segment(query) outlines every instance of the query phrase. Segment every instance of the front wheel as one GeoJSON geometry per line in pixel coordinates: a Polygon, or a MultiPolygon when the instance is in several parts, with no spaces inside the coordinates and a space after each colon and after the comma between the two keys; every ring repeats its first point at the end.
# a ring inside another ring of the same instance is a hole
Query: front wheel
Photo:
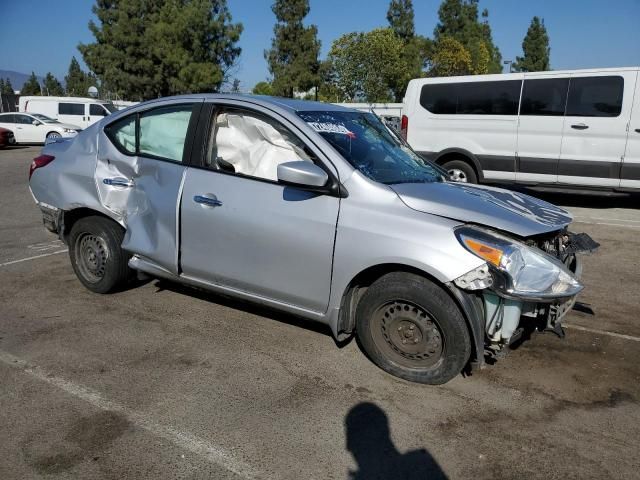
{"type": "Polygon", "coordinates": [[[72,226],[69,238],[69,254],[72,266],[78,278],[87,289],[97,293],[107,293],[123,288],[132,276],[132,271],[128,266],[129,256],[120,248],[124,237],[124,231],[121,226],[109,219],[97,216],[81,218],[72,226]]]}
{"type": "Polygon", "coordinates": [[[358,304],[356,315],[357,337],[362,347],[373,362],[388,373],[413,382],[436,385],[445,383],[460,373],[469,360],[471,349],[469,333],[461,311],[448,294],[439,286],[421,276],[402,272],[396,272],[385,275],[370,286],[358,304]]]}
{"type": "Polygon", "coordinates": [[[54,139],[61,138],[61,134],[58,132],[51,132],[46,135],[47,139],[54,139]]]}
{"type": "Polygon", "coordinates": [[[469,163],[461,160],[453,160],[445,163],[442,167],[448,172],[451,179],[453,181],[464,183],[478,183],[478,179],[474,169],[469,163]]]}

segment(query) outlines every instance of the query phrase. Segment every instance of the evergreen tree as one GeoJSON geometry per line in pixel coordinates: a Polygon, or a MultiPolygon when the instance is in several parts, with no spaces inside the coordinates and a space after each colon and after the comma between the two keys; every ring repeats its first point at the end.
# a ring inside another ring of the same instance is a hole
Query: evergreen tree
{"type": "Polygon", "coordinates": [[[242,49],[236,46],[243,28],[239,22],[234,24],[225,0],[97,0],[92,10],[99,21],[90,23],[89,27],[95,38],[95,42],[78,47],[91,70],[116,94],[134,100],[191,92],[217,91],[228,77],[229,70],[234,64],[242,49]]]}
{"type": "Polygon", "coordinates": [[[51,72],[48,72],[45,77],[43,87],[43,91],[46,95],[55,96],[60,96],[64,95],[64,90],[62,86],[59,81],[55,78],[51,72]]]}
{"type": "Polygon", "coordinates": [[[6,94],[13,94],[16,92],[15,91],[13,87],[9,78],[6,78],[5,82],[4,80],[4,85],[2,90],[1,93],[6,94]]]}
{"type": "Polygon", "coordinates": [[[387,13],[387,19],[391,28],[398,37],[406,41],[414,37],[415,33],[414,18],[414,14],[412,0],[391,0],[387,13]]]}
{"type": "Polygon", "coordinates": [[[21,90],[20,94],[24,96],[25,95],[41,95],[41,87],[39,82],[34,72],[33,71],[28,79],[24,84],[21,90]]]}
{"type": "Polygon", "coordinates": [[[66,91],[68,95],[75,96],[86,97],[89,86],[95,86],[97,82],[94,76],[83,71],[74,55],[71,60],[67,74],[65,77],[66,91]]]}
{"type": "Polygon", "coordinates": [[[233,81],[231,91],[233,93],[240,93],[240,87],[241,83],[239,79],[235,78],[233,81]]]}
{"type": "Polygon", "coordinates": [[[273,77],[272,85],[274,94],[292,98],[295,91],[306,91],[319,84],[319,62],[320,42],[317,38],[317,29],[316,25],[304,26],[303,20],[310,10],[308,0],[276,0],[272,6],[272,10],[276,17],[271,50],[266,50],[264,54],[269,66],[269,70],[273,77]]]}
{"type": "Polygon", "coordinates": [[[449,37],[459,42],[469,54],[471,58],[471,73],[500,73],[502,69],[502,57],[497,46],[493,43],[491,29],[488,22],[488,12],[486,8],[482,13],[482,23],[479,19],[478,0],[444,0],[438,9],[439,21],[434,31],[434,38],[437,43],[441,37],[449,37]]]}
{"type": "Polygon", "coordinates": [[[513,66],[516,71],[525,71],[530,72],[550,70],[550,55],[549,38],[543,21],[535,15],[532,20],[522,44],[524,56],[517,56],[516,61],[513,66]]]}

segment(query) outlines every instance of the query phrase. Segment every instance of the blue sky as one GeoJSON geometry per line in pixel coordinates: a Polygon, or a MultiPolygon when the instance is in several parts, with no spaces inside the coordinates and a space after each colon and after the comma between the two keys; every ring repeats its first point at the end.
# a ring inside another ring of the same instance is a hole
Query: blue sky
{"type": "MultiPolygon", "coordinates": [[[[628,66],[640,66],[640,0],[532,0],[522,1],[500,0],[480,0],[480,8],[488,8],[494,39],[505,59],[512,59],[521,52],[521,43],[532,16],[537,15],[544,18],[551,40],[551,64],[553,69],[628,66]]],[[[43,75],[49,70],[60,78],[64,77],[72,56],[81,57],[75,46],[80,42],[90,42],[93,38],[87,27],[91,14],[92,0],[0,0],[2,6],[0,18],[0,69],[43,75]]],[[[275,19],[270,9],[271,0],[227,0],[234,20],[242,22],[245,28],[240,43],[243,50],[236,72],[243,90],[250,89],[255,83],[269,76],[262,52],[269,46],[275,19]]],[[[390,0],[311,0],[311,10],[306,22],[317,24],[322,45],[322,56],[326,55],[332,41],[344,33],[352,31],[366,31],[379,26],[386,26],[386,11],[390,0]]],[[[437,20],[437,10],[441,0],[414,0],[416,31],[421,34],[431,36],[437,20]]]]}

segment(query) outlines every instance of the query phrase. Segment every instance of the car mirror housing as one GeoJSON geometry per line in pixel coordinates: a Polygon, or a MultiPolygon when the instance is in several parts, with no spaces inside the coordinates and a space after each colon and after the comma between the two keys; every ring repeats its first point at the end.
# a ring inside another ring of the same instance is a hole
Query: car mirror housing
{"type": "Polygon", "coordinates": [[[305,187],[322,187],[326,185],[329,178],[327,173],[321,168],[313,163],[306,161],[292,161],[278,165],[277,170],[277,177],[279,181],[288,184],[297,185],[305,187]]]}
{"type": "Polygon", "coordinates": [[[32,125],[36,126],[40,125],[40,122],[36,121],[38,120],[34,120],[30,123],[32,123],[32,125]]]}

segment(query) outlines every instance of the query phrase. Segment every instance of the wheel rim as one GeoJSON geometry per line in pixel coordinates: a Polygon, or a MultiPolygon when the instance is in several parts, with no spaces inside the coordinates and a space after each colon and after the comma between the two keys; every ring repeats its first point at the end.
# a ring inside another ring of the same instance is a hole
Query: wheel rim
{"type": "Polygon", "coordinates": [[[398,300],[381,305],[375,312],[371,324],[373,340],[377,347],[390,359],[404,367],[413,368],[426,368],[434,366],[441,361],[444,350],[444,338],[436,319],[422,307],[407,301],[398,300]]]}
{"type": "Polygon", "coordinates": [[[48,135],[48,138],[60,138],[61,136],[61,134],[56,132],[53,132],[48,135]]]}
{"type": "Polygon", "coordinates": [[[78,268],[82,276],[90,283],[97,283],[104,277],[109,256],[107,246],[103,238],[89,233],[84,233],[77,238],[75,246],[75,255],[78,268]]]}
{"type": "Polygon", "coordinates": [[[466,183],[468,182],[468,178],[465,172],[460,169],[459,169],[453,168],[455,169],[449,169],[448,172],[450,176],[451,180],[458,182],[466,183]]]}

